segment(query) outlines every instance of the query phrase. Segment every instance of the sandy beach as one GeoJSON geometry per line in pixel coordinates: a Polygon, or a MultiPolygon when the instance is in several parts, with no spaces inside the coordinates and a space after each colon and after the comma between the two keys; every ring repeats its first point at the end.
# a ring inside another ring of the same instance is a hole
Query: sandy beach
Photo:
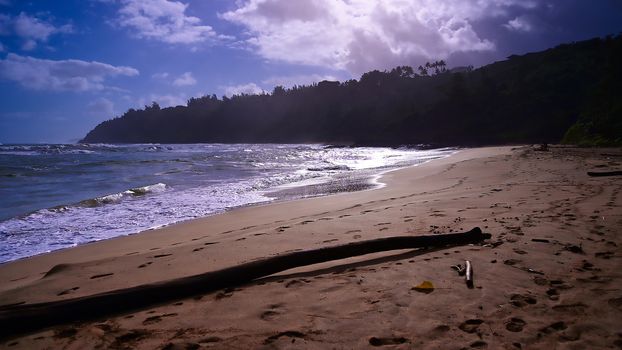
{"type": "Polygon", "coordinates": [[[188,349],[211,348],[234,349],[266,348],[319,349],[385,348],[450,349],[477,348],[504,349],[577,349],[622,348],[622,273],[620,269],[622,254],[622,176],[588,177],[587,171],[622,170],[622,151],[618,149],[585,149],[554,147],[542,152],[531,146],[465,149],[447,158],[387,173],[379,181],[387,185],[379,189],[243,208],[134,235],[102,241],[0,265],[0,305],[28,304],[69,299],[204,273],[284,253],[398,235],[440,234],[467,231],[476,226],[493,236],[481,244],[434,249],[401,250],[356,257],[289,270],[249,284],[85,322],[65,324],[27,334],[3,334],[0,347],[15,349],[108,349],[188,349]],[[471,260],[474,271],[474,288],[467,288],[464,278],[451,267],[471,260]],[[433,291],[414,288],[426,280],[433,284],[433,291]]]}

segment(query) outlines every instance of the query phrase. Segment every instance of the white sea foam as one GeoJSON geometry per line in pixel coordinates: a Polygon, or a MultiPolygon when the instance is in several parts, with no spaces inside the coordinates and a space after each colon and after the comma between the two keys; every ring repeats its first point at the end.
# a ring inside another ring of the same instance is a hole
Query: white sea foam
{"type": "Polygon", "coordinates": [[[104,145],[0,145],[0,168],[5,176],[0,176],[0,262],[7,261],[89,242],[138,232],[194,218],[221,212],[235,207],[274,200],[274,190],[284,190],[276,197],[281,199],[306,197],[373,187],[374,174],[451,154],[451,149],[425,151],[408,149],[370,148],[327,148],[321,145],[161,145],[153,144],[131,145],[104,145]],[[28,152],[34,152],[27,159],[22,156],[28,152]],[[2,155],[2,151],[18,153],[2,155]]]}

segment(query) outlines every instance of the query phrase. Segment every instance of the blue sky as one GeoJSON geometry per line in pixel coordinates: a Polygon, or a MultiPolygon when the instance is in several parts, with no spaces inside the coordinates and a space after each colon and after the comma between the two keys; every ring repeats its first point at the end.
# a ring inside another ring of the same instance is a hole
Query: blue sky
{"type": "Polygon", "coordinates": [[[397,65],[417,66],[429,60],[445,59],[450,67],[466,65],[478,66],[503,59],[509,55],[541,50],[565,42],[622,32],[622,1],[616,0],[381,0],[37,0],[0,0],[0,143],[74,143],[100,122],[122,114],[129,108],[139,108],[154,101],[163,106],[185,105],[187,98],[215,94],[219,96],[241,93],[271,92],[275,85],[290,86],[308,84],[326,79],[337,80],[358,79],[365,71],[389,69],[397,65]]]}

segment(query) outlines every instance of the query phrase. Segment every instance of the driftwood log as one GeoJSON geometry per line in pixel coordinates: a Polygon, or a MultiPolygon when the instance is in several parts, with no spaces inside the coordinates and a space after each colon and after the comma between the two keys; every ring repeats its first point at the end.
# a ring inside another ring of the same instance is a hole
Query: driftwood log
{"type": "Polygon", "coordinates": [[[6,338],[60,324],[97,319],[107,315],[122,313],[191,296],[246,284],[260,278],[293,268],[356,256],[391,250],[438,247],[476,243],[490,237],[490,234],[483,233],[479,227],[466,232],[440,235],[400,236],[383,238],[330,247],[289,253],[266,258],[211,272],[150,284],[65,300],[34,304],[28,304],[0,307],[0,338],[6,338]]]}
{"type": "Polygon", "coordinates": [[[591,171],[586,173],[589,175],[587,176],[596,177],[615,176],[622,176],[622,171],[609,171],[595,172],[591,171]]]}

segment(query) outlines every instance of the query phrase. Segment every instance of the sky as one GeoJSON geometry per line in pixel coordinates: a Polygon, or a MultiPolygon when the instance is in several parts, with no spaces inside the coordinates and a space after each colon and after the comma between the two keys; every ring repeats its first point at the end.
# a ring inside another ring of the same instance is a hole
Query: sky
{"type": "Polygon", "coordinates": [[[318,81],[359,79],[362,73],[372,70],[387,70],[399,65],[415,66],[442,58],[452,67],[471,65],[476,67],[504,59],[510,55],[538,51],[563,43],[622,32],[622,1],[618,0],[61,0],[0,0],[0,143],[75,143],[100,122],[122,115],[128,108],[141,108],[155,101],[162,107],[184,105],[189,98],[215,94],[220,97],[243,93],[272,92],[275,86],[307,85],[318,81]]]}

